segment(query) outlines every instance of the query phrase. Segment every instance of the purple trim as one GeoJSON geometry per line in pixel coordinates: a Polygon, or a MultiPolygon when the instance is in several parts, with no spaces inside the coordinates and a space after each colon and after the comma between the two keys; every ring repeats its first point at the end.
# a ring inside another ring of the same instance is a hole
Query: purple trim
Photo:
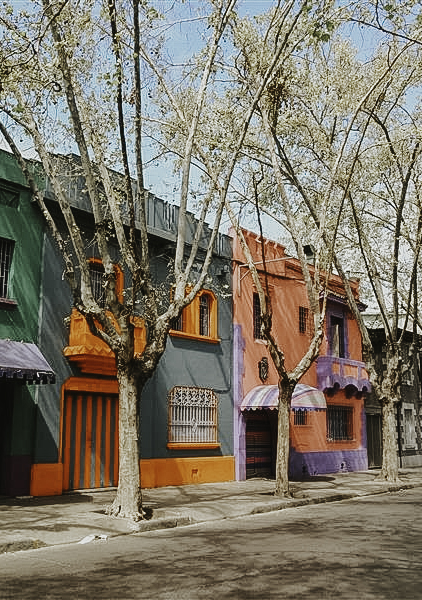
{"type": "Polygon", "coordinates": [[[368,392],[372,389],[369,380],[362,374],[365,367],[365,362],[330,356],[320,356],[317,360],[317,374],[318,388],[323,390],[330,388],[338,387],[342,389],[349,385],[353,385],[359,391],[368,392]],[[357,368],[358,374],[357,378],[344,375],[345,367],[352,366],[357,368]],[[333,373],[333,365],[335,362],[339,367],[339,373],[333,373]]]}
{"type": "Polygon", "coordinates": [[[239,324],[234,324],[233,339],[233,420],[234,446],[235,470],[235,476],[236,480],[246,480],[246,421],[241,412],[240,408],[243,398],[244,353],[245,349],[245,341],[242,334],[242,326],[239,324]]]}
{"type": "Polygon", "coordinates": [[[368,469],[367,451],[366,447],[355,450],[342,450],[322,452],[312,452],[300,453],[291,448],[289,458],[289,476],[293,479],[300,480],[307,476],[313,476],[332,473],[359,471],[368,469]]]}

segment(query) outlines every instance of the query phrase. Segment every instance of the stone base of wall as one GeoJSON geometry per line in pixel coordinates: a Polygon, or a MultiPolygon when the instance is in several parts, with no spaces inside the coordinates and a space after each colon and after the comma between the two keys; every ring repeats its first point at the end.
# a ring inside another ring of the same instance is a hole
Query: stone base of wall
{"type": "Polygon", "coordinates": [[[366,449],[350,450],[339,450],[331,452],[315,452],[299,453],[291,448],[289,460],[289,478],[299,480],[305,477],[342,472],[347,472],[367,470],[368,466],[367,453],[366,449]]]}

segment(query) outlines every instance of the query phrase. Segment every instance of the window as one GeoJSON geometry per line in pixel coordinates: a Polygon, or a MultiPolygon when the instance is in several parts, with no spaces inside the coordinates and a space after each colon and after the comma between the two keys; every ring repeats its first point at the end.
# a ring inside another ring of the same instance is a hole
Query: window
{"type": "Polygon", "coordinates": [[[19,205],[20,195],[19,191],[12,187],[6,187],[3,183],[0,187],[0,204],[12,208],[18,208],[19,205]]]}
{"type": "Polygon", "coordinates": [[[175,319],[172,324],[171,335],[178,337],[197,338],[213,342],[218,342],[218,332],[217,299],[212,291],[204,290],[199,292],[189,305],[184,308],[179,318],[175,319]]]}
{"type": "Polygon", "coordinates": [[[261,332],[261,312],[260,301],[258,293],[253,293],[253,327],[254,339],[263,339],[263,336],[261,332]]]}
{"type": "Polygon", "coordinates": [[[218,444],[217,416],[218,412],[218,400],[216,395],[211,389],[182,386],[172,388],[168,396],[168,448],[175,448],[178,444],[189,445],[210,445],[215,448],[218,444]]]}
{"type": "Polygon", "coordinates": [[[95,299],[100,307],[104,308],[106,302],[104,284],[104,269],[103,265],[99,262],[90,262],[89,269],[90,267],[90,273],[92,292],[95,299]]]}
{"type": "Polygon", "coordinates": [[[208,294],[201,294],[199,301],[199,334],[205,336],[210,336],[210,300],[208,294]]]}
{"type": "Polygon", "coordinates": [[[344,329],[344,322],[343,317],[331,316],[330,325],[331,354],[333,356],[341,358],[345,357],[344,329]]]}
{"type": "Polygon", "coordinates": [[[310,412],[306,409],[302,410],[295,410],[294,413],[294,425],[303,426],[308,425],[308,412],[310,412]]]}
{"type": "Polygon", "coordinates": [[[409,404],[406,404],[404,410],[404,439],[406,448],[414,448],[416,443],[415,426],[415,417],[413,408],[409,408],[409,404]]]}
{"type": "Polygon", "coordinates": [[[327,441],[336,441],[353,440],[353,407],[349,406],[345,406],[327,405],[327,441]]]}
{"type": "Polygon", "coordinates": [[[299,332],[303,334],[307,332],[308,328],[308,309],[307,307],[299,306],[299,332]]]}
{"type": "Polygon", "coordinates": [[[9,298],[10,288],[10,278],[12,258],[14,246],[14,242],[11,240],[0,238],[0,298],[5,299],[9,298]]]}
{"type": "MultiPolygon", "coordinates": [[[[106,295],[104,286],[106,282],[104,277],[105,271],[100,259],[94,258],[89,260],[89,266],[92,291],[94,297],[100,307],[105,308],[106,306],[106,295]]],[[[114,269],[116,280],[116,293],[120,302],[124,301],[123,300],[124,274],[119,265],[115,264],[114,269]]]]}

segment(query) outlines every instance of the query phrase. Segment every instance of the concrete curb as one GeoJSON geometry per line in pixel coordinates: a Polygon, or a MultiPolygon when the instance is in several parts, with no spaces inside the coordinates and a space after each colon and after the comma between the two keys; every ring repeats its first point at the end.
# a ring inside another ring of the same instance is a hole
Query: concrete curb
{"type": "MultiPolygon", "coordinates": [[[[106,539],[161,530],[190,526],[212,521],[239,518],[279,511],[287,509],[327,503],[337,502],[354,498],[404,491],[418,487],[422,487],[422,479],[409,483],[388,484],[380,482],[378,487],[334,492],[300,498],[273,500],[253,504],[249,509],[224,515],[221,511],[213,516],[204,518],[195,517],[185,509],[185,514],[179,514],[154,518],[136,523],[130,523],[128,532],[110,532],[106,534],[106,539]]],[[[20,539],[0,544],[0,554],[17,552],[61,545],[77,544],[81,541],[60,542],[49,544],[41,540],[28,538],[29,539],[20,539]]],[[[191,512],[195,513],[194,506],[191,512]]]]}

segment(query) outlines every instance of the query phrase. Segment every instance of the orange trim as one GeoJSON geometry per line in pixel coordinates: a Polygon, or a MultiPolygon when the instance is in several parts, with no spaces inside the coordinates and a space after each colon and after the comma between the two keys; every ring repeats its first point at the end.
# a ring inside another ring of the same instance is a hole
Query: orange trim
{"type": "Polygon", "coordinates": [[[74,474],[74,479],[73,484],[75,489],[78,489],[80,486],[80,471],[81,467],[80,460],[81,460],[80,453],[81,445],[82,423],[82,396],[78,394],[77,399],[76,419],[75,432],[75,451],[74,474]]]}
{"type": "MultiPolygon", "coordinates": [[[[123,272],[121,268],[118,264],[114,264],[114,268],[116,279],[116,288],[117,298],[120,303],[124,302],[123,301],[124,277],[123,272]]],[[[103,261],[99,258],[93,257],[88,260],[89,263],[95,264],[103,266],[103,261]]]]}
{"type": "Polygon", "coordinates": [[[86,422],[85,443],[85,454],[84,477],[84,488],[91,488],[91,469],[92,447],[92,395],[87,396],[86,422]]]}
{"type": "Polygon", "coordinates": [[[52,496],[61,495],[63,492],[63,465],[60,463],[54,463],[50,464],[32,464],[31,471],[30,494],[32,496],[52,496]]]}
{"type": "Polygon", "coordinates": [[[233,456],[220,456],[216,457],[200,457],[157,459],[145,459],[141,460],[141,483],[143,488],[151,488],[174,485],[183,485],[195,483],[212,483],[226,481],[233,481],[235,476],[234,466],[235,464],[233,456]]]}
{"type": "Polygon", "coordinates": [[[62,385],[65,390],[83,391],[86,392],[96,392],[114,394],[118,394],[119,391],[118,386],[118,381],[115,379],[110,380],[95,378],[71,377],[62,385]]]}
{"type": "Polygon", "coordinates": [[[107,396],[106,403],[106,409],[105,438],[105,442],[104,475],[104,484],[107,488],[111,484],[110,479],[110,448],[111,416],[111,398],[107,396]]]}
{"type": "Polygon", "coordinates": [[[170,335],[174,337],[193,339],[200,341],[212,343],[218,343],[222,340],[221,339],[217,337],[215,338],[207,336],[203,336],[198,334],[175,330],[170,330],[170,335]]]}
{"type": "Polygon", "coordinates": [[[171,442],[167,442],[167,448],[171,450],[186,449],[216,449],[221,447],[221,443],[191,443],[171,442]]]}
{"type": "Polygon", "coordinates": [[[115,423],[114,446],[114,478],[113,485],[118,485],[118,478],[119,456],[119,403],[115,401],[115,405],[114,403],[116,413],[115,416],[115,423]]]}
{"type": "Polygon", "coordinates": [[[71,408],[72,404],[70,396],[66,395],[64,403],[64,410],[66,413],[66,430],[65,437],[67,444],[64,449],[63,470],[63,489],[68,491],[69,487],[70,467],[70,445],[71,425],[71,421],[72,413],[71,408]]]}
{"type": "Polygon", "coordinates": [[[97,396],[96,400],[97,404],[96,421],[96,435],[95,458],[95,487],[100,487],[101,473],[101,443],[102,421],[102,406],[101,397],[97,396]]]}

